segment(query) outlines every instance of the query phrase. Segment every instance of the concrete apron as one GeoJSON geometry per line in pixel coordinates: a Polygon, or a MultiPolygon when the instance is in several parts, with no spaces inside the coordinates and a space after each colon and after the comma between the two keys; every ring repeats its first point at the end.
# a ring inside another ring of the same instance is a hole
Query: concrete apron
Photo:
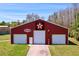
{"type": "Polygon", "coordinates": [[[48,46],[49,45],[30,45],[30,48],[27,54],[27,56],[51,56],[48,46]]]}

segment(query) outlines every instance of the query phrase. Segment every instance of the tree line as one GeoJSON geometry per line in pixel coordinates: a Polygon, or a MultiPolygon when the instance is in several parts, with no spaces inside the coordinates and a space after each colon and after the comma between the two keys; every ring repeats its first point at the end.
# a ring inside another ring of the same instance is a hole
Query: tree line
{"type": "Polygon", "coordinates": [[[14,27],[23,23],[26,23],[37,20],[40,18],[40,19],[44,19],[44,17],[42,16],[40,16],[36,14],[32,13],[33,14],[28,14],[26,15],[26,19],[21,21],[20,20],[9,22],[4,21],[0,22],[0,27],[2,25],[12,27],[14,27]]]}
{"type": "Polygon", "coordinates": [[[61,10],[57,12],[55,12],[51,15],[49,15],[48,20],[49,22],[58,24],[62,26],[67,27],[69,29],[68,33],[69,31],[69,36],[74,38],[78,40],[79,42],[79,4],[75,3],[76,4],[72,4],[72,7],[67,8],[63,10],[61,10]]]}

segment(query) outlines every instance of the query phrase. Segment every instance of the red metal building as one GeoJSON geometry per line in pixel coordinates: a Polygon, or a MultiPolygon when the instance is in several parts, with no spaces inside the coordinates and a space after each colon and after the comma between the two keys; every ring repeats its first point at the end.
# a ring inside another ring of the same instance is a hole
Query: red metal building
{"type": "Polygon", "coordinates": [[[25,23],[16,27],[12,28],[11,31],[11,43],[14,44],[14,43],[17,44],[68,44],[68,29],[64,27],[54,24],[51,23],[43,20],[41,20],[40,19],[29,23],[25,23]]]}

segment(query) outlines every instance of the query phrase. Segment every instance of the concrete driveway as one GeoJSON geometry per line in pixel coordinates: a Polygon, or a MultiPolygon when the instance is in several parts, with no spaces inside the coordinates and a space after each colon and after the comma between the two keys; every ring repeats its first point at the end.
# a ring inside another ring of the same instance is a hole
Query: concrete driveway
{"type": "Polygon", "coordinates": [[[27,54],[27,56],[51,56],[48,46],[49,45],[32,45],[29,50],[27,54]]]}

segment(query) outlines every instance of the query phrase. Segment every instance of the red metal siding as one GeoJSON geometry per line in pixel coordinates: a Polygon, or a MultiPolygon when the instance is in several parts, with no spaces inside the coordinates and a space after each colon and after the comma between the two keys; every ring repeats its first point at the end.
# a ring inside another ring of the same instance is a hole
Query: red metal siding
{"type": "MultiPolygon", "coordinates": [[[[52,34],[66,34],[66,44],[68,44],[68,29],[66,29],[62,27],[52,24],[42,20],[39,20],[26,24],[16,27],[12,29],[11,30],[11,38],[12,36],[11,41],[13,44],[13,34],[27,34],[27,42],[29,45],[29,37],[33,37],[33,33],[35,29],[36,31],[36,23],[40,22],[44,23],[44,29],[46,32],[46,44],[50,44],[48,43],[52,44],[52,40],[51,42],[52,38],[52,34]],[[24,33],[24,29],[31,29],[31,32],[27,32],[29,33],[25,32],[24,33]]],[[[34,40],[34,39],[33,38],[33,40],[34,40]]]]}
{"type": "MultiPolygon", "coordinates": [[[[45,22],[45,29],[47,34],[46,35],[47,40],[46,41],[48,42],[48,39],[50,39],[50,44],[52,44],[52,34],[66,34],[66,43],[67,45],[68,34],[68,30],[64,28],[57,26],[56,25],[45,22]],[[48,29],[49,31],[50,32],[47,31],[48,29]]],[[[47,43],[47,44],[48,44],[48,43],[47,43]]]]}

